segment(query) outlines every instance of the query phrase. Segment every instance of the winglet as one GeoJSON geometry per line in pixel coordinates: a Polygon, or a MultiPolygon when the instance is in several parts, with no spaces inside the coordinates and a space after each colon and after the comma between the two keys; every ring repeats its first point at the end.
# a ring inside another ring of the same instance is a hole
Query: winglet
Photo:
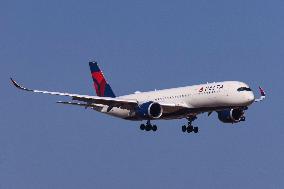
{"type": "Polygon", "coordinates": [[[266,94],[262,87],[259,86],[259,90],[261,95],[260,98],[256,99],[255,98],[255,102],[259,102],[265,99],[266,98],[266,94]]]}
{"type": "Polygon", "coordinates": [[[22,87],[17,83],[17,82],[12,79],[14,78],[10,78],[10,79],[15,87],[20,88],[22,87]]]}
{"type": "Polygon", "coordinates": [[[261,96],[266,96],[266,94],[264,90],[259,86],[259,91],[260,89],[261,96]]]}
{"type": "Polygon", "coordinates": [[[34,91],[26,88],[25,88],[17,83],[14,79],[13,81],[13,78],[10,78],[10,79],[15,87],[19,89],[20,89],[28,91],[34,91]]]}

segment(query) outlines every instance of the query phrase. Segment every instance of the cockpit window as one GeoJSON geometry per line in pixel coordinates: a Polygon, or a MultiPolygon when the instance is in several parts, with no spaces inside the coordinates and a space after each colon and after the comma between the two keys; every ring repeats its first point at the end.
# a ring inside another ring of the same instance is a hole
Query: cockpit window
{"type": "Polygon", "coordinates": [[[236,90],[238,91],[252,91],[250,88],[246,87],[241,87],[236,90]]]}

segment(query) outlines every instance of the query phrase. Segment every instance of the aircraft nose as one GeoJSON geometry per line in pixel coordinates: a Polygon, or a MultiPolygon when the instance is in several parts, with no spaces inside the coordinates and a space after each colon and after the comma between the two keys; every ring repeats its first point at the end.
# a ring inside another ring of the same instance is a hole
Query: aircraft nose
{"type": "Polygon", "coordinates": [[[250,104],[254,102],[255,98],[253,93],[251,91],[251,93],[247,95],[247,100],[249,104],[250,102],[250,104]]]}

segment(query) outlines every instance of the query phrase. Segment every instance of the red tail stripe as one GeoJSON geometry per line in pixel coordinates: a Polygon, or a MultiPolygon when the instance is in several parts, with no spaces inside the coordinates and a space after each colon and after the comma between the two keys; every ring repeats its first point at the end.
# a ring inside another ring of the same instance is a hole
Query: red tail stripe
{"type": "Polygon", "coordinates": [[[97,82],[94,82],[94,86],[97,94],[99,96],[104,96],[106,85],[106,81],[102,73],[103,72],[98,71],[100,72],[93,72],[92,75],[93,80],[97,82]]]}
{"type": "Polygon", "coordinates": [[[101,83],[103,79],[104,80],[105,80],[103,74],[100,72],[93,72],[92,75],[93,80],[94,79],[99,83],[101,83]]]}

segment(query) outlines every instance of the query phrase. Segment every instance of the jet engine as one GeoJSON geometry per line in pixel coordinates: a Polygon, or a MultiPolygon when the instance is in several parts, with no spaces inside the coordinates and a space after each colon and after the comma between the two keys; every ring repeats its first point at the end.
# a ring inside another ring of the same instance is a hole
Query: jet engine
{"type": "Polygon", "coordinates": [[[156,119],[161,117],[163,112],[163,110],[160,104],[159,103],[151,102],[147,102],[142,104],[136,109],[136,113],[139,117],[146,118],[151,118],[149,119],[153,118],[156,119]]]}
{"type": "Polygon", "coordinates": [[[216,112],[218,113],[218,116],[219,120],[225,123],[236,123],[241,121],[245,121],[244,110],[242,109],[227,109],[225,110],[216,112]]]}

